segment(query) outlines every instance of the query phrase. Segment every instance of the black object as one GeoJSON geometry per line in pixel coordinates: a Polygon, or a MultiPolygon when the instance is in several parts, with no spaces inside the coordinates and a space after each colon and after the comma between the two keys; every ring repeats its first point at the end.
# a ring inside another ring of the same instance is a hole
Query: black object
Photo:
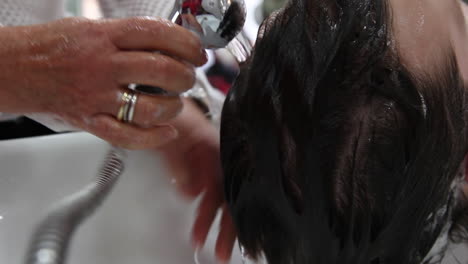
{"type": "Polygon", "coordinates": [[[54,131],[28,118],[24,117],[20,117],[14,120],[0,122],[0,140],[5,140],[10,139],[31,137],[47,135],[56,134],[54,131]]]}
{"type": "Polygon", "coordinates": [[[165,90],[159,87],[147,85],[137,85],[135,88],[136,91],[147,94],[154,95],[169,95],[169,93],[165,90]]]}

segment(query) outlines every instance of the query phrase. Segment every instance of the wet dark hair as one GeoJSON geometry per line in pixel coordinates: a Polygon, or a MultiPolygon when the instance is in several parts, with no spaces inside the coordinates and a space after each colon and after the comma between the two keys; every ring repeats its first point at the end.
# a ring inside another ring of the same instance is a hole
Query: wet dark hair
{"type": "Polygon", "coordinates": [[[467,215],[457,183],[462,180],[460,166],[467,151],[466,96],[454,53],[448,48],[445,62],[432,71],[417,73],[405,67],[393,43],[390,9],[386,0],[293,0],[262,24],[253,55],[243,67],[236,83],[227,96],[222,115],[221,136],[221,151],[226,199],[233,217],[239,241],[249,256],[255,258],[264,253],[269,264],[364,264],[436,263],[443,250],[438,251],[435,258],[425,259],[438,238],[448,233],[452,241],[467,241],[467,215]]]}

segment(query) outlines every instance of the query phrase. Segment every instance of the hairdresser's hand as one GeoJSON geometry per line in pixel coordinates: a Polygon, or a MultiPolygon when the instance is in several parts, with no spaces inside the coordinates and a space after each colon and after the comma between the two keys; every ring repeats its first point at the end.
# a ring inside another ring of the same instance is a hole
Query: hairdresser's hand
{"type": "Polygon", "coordinates": [[[177,131],[166,122],[176,116],[183,107],[179,98],[153,97],[146,95],[140,95],[135,110],[134,125],[123,124],[115,119],[121,104],[121,95],[129,83],[137,83],[158,86],[169,91],[182,92],[191,88],[195,80],[194,65],[199,66],[206,62],[206,58],[198,38],[188,30],[164,20],[144,18],[117,19],[96,21],[74,18],[59,20],[48,24],[18,27],[0,27],[0,81],[0,112],[19,113],[49,113],[73,126],[90,132],[113,144],[129,148],[147,148],[160,146],[177,136],[177,131]],[[157,54],[151,51],[162,51],[157,54]]]}
{"type": "Polygon", "coordinates": [[[193,227],[192,234],[194,243],[196,247],[202,247],[219,209],[223,210],[218,237],[216,245],[216,254],[218,259],[224,262],[230,259],[236,236],[233,224],[224,201],[219,152],[219,133],[210,123],[207,119],[192,102],[186,101],[185,107],[180,115],[172,123],[179,131],[180,137],[161,148],[170,170],[170,175],[174,177],[178,189],[186,196],[193,199],[204,192],[204,195],[198,209],[196,220],[193,227]]]}

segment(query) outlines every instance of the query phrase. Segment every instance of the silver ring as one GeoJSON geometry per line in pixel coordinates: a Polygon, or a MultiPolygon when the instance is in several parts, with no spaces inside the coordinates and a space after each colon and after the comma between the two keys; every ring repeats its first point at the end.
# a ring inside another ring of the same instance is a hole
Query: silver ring
{"type": "Polygon", "coordinates": [[[131,123],[133,120],[135,109],[136,103],[138,98],[137,93],[133,93],[129,103],[127,116],[125,121],[129,123],[131,123]]]}
{"type": "Polygon", "coordinates": [[[137,100],[138,97],[136,93],[132,91],[127,91],[122,94],[121,100],[122,98],[122,103],[119,110],[117,117],[118,120],[127,123],[131,123],[133,119],[135,107],[137,100]]]}

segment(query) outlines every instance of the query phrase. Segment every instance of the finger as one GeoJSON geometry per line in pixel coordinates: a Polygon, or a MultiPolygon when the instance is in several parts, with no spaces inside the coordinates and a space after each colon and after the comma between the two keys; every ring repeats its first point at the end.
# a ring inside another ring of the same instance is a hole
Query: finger
{"type": "Polygon", "coordinates": [[[184,197],[191,200],[196,197],[189,191],[191,190],[189,187],[187,192],[186,190],[187,182],[188,182],[192,174],[190,166],[186,160],[187,154],[183,151],[182,151],[177,147],[172,144],[168,144],[159,150],[161,150],[164,153],[162,157],[164,159],[170,173],[171,178],[172,176],[171,182],[184,197]]]}
{"type": "Polygon", "coordinates": [[[129,149],[143,149],[156,148],[166,144],[177,137],[178,133],[172,126],[160,126],[152,128],[141,128],[126,124],[117,120],[111,116],[103,114],[99,114],[92,117],[89,123],[88,131],[97,136],[107,141],[113,145],[129,149]]]}
{"type": "MultiPolygon", "coordinates": [[[[154,96],[138,93],[137,94],[137,101],[135,101],[133,118],[131,123],[142,128],[148,128],[158,126],[176,117],[183,109],[183,104],[181,100],[178,96],[154,96]]],[[[122,105],[122,93],[130,91],[126,88],[124,88],[120,91],[118,96],[111,96],[108,98],[115,98],[112,102],[103,106],[102,111],[111,115],[117,115],[122,105]]]]}
{"type": "Polygon", "coordinates": [[[184,155],[179,158],[177,157],[173,157],[169,158],[172,159],[169,163],[173,184],[180,194],[185,198],[189,200],[192,200],[202,193],[203,189],[203,186],[197,178],[198,174],[194,175],[192,167],[187,163],[186,156],[184,155]],[[174,162],[174,159],[181,159],[176,162],[174,162]]]}
{"type": "MultiPolygon", "coordinates": [[[[217,196],[223,199],[221,176],[222,175],[219,157],[219,145],[206,141],[204,141],[191,146],[189,150],[182,156],[178,153],[174,153],[175,148],[171,148],[172,156],[182,157],[174,171],[179,172],[174,176],[176,180],[176,185],[180,192],[189,198],[194,198],[205,190],[212,190],[217,192],[217,196]]],[[[204,135],[211,138],[216,138],[216,132],[212,135],[204,135]]],[[[183,130],[185,129],[181,126],[177,126],[183,130]]],[[[186,136],[185,139],[190,138],[186,136]]]]}
{"type": "Polygon", "coordinates": [[[196,174],[195,176],[191,173],[181,173],[174,177],[176,180],[176,186],[180,193],[182,194],[189,199],[193,199],[197,197],[203,190],[204,184],[197,178],[196,174]]]}
{"type": "Polygon", "coordinates": [[[211,226],[216,216],[218,209],[221,204],[221,200],[216,190],[208,189],[203,198],[199,206],[198,210],[198,214],[193,227],[192,232],[193,241],[196,247],[199,248],[203,246],[205,242],[211,226]]]}
{"type": "Polygon", "coordinates": [[[185,164],[187,173],[181,174],[177,181],[177,187],[182,193],[190,198],[193,198],[197,196],[205,189],[213,189],[212,193],[216,190],[218,198],[222,196],[219,186],[218,173],[220,173],[216,165],[216,160],[213,160],[213,153],[210,153],[207,148],[200,147],[196,148],[193,148],[189,155],[185,159],[185,164]]]}
{"type": "Polygon", "coordinates": [[[200,39],[194,34],[186,29],[167,20],[150,18],[127,18],[129,19],[113,20],[109,23],[109,32],[113,32],[110,37],[113,43],[120,49],[137,50],[157,50],[177,57],[198,66],[203,65],[207,61],[206,54],[202,47],[200,39]]]}
{"type": "Polygon", "coordinates": [[[111,62],[116,81],[121,85],[133,83],[156,86],[168,91],[180,93],[192,88],[195,82],[195,69],[190,65],[159,53],[147,52],[127,51],[129,52],[118,52],[111,56],[111,62]]]}
{"type": "Polygon", "coordinates": [[[216,244],[216,251],[215,249],[217,259],[223,262],[227,262],[230,260],[236,238],[236,233],[232,219],[230,214],[226,205],[223,205],[223,213],[222,218],[220,224],[220,232],[216,244]]]}

